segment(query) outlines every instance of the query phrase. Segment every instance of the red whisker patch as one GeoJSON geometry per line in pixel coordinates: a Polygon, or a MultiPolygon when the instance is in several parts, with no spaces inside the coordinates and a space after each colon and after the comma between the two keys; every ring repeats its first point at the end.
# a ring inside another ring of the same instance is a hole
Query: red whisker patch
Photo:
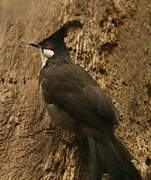
{"type": "Polygon", "coordinates": [[[52,49],[52,46],[50,45],[45,45],[44,44],[43,49],[52,49]]]}

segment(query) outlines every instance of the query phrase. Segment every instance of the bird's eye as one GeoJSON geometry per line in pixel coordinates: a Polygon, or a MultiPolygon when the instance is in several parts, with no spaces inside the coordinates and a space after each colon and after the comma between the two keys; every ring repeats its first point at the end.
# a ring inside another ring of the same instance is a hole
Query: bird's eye
{"type": "Polygon", "coordinates": [[[44,44],[43,49],[49,49],[47,50],[52,49],[52,46],[50,45],[45,45],[44,44]]]}

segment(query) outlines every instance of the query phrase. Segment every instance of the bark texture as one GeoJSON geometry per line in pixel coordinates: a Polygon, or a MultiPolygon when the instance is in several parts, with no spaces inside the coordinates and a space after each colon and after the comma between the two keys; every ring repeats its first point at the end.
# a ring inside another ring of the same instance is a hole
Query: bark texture
{"type": "Polygon", "coordinates": [[[3,180],[11,179],[16,180],[86,180],[90,179],[89,160],[84,144],[77,145],[79,141],[72,135],[62,130],[54,124],[48,116],[44,109],[40,99],[38,80],[38,75],[41,64],[39,52],[34,49],[27,47],[25,43],[41,40],[52,33],[61,25],[70,20],[77,19],[81,21],[84,25],[82,31],[78,32],[70,33],[66,41],[70,50],[74,61],[85,67],[111,97],[121,115],[120,125],[116,130],[117,135],[133,154],[136,159],[134,163],[141,173],[145,180],[151,179],[151,73],[151,43],[150,39],[151,33],[151,1],[147,0],[69,0],[62,1],[60,0],[28,0],[24,1],[16,0],[1,0],[0,3],[0,105],[0,179],[3,180]],[[69,139],[69,137],[74,139],[72,143],[65,143],[64,139],[69,139]]]}

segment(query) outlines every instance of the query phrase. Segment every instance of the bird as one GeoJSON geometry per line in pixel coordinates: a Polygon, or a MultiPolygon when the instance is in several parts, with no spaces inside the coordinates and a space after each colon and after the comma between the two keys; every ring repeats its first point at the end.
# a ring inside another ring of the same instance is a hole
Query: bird
{"type": "Polygon", "coordinates": [[[42,62],[42,66],[40,70],[39,79],[40,90],[48,113],[56,124],[65,130],[79,134],[83,134],[86,138],[89,147],[92,175],[92,180],[99,180],[107,175],[110,180],[140,180],[142,179],[140,174],[132,162],[133,157],[127,149],[117,138],[114,133],[115,126],[117,126],[119,121],[119,114],[117,110],[114,106],[109,96],[104,92],[100,86],[83,67],[74,63],[70,57],[69,50],[64,40],[70,31],[75,29],[82,28],[83,24],[79,20],[74,20],[66,23],[55,32],[45,39],[39,42],[28,43],[28,45],[38,48],[40,51],[42,62]]]}

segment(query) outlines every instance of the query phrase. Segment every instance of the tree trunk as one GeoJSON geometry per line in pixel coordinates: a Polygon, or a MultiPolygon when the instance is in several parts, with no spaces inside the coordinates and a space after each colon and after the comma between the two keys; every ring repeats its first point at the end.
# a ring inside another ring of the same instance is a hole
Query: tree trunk
{"type": "Polygon", "coordinates": [[[54,124],[48,116],[41,101],[39,92],[38,79],[38,75],[41,64],[39,52],[34,49],[28,47],[25,43],[41,40],[49,35],[66,22],[70,20],[77,19],[81,21],[84,25],[83,29],[78,32],[70,33],[66,41],[71,50],[72,59],[86,68],[102,87],[111,97],[115,105],[120,112],[121,116],[120,126],[116,129],[116,134],[132,153],[136,159],[134,163],[141,172],[142,176],[147,180],[151,179],[151,115],[150,111],[151,99],[151,43],[150,39],[151,31],[151,1],[143,0],[73,0],[58,1],[50,0],[28,0],[24,1],[16,0],[1,0],[0,4],[0,94],[0,180],[31,180],[86,180],[90,179],[90,165],[88,154],[83,143],[79,143],[74,134],[70,134],[62,130],[54,124]],[[72,143],[68,142],[70,137],[72,137],[72,143]]]}

